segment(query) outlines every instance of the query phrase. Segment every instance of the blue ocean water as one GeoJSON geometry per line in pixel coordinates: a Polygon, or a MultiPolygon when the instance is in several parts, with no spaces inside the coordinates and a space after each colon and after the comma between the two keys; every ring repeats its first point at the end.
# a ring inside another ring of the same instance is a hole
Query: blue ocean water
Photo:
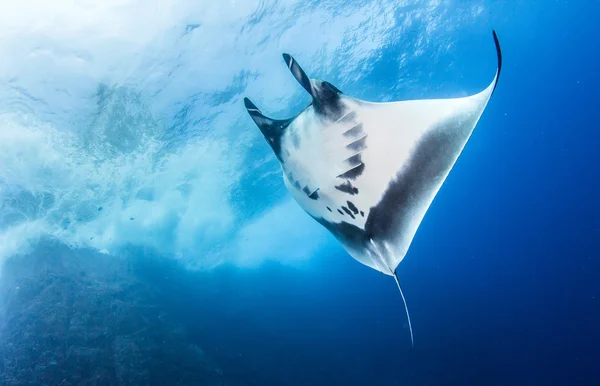
{"type": "Polygon", "coordinates": [[[592,385],[600,383],[600,207],[595,193],[600,186],[600,121],[596,112],[600,31],[593,16],[600,12],[600,2],[418,1],[334,2],[255,1],[196,4],[181,0],[170,4],[110,1],[94,10],[84,2],[63,5],[45,13],[26,6],[6,10],[0,50],[7,59],[0,67],[0,255],[3,260],[26,264],[28,254],[43,255],[48,238],[86,257],[98,259],[96,253],[133,260],[135,278],[158,291],[153,304],[182,325],[187,339],[217,362],[230,385],[592,385]],[[243,109],[242,96],[252,96],[262,110],[278,118],[294,115],[309,100],[284,66],[280,52],[291,52],[311,76],[326,79],[348,94],[368,101],[463,96],[486,87],[496,67],[491,30],[497,30],[505,60],[499,84],[471,139],[428,212],[399,271],[416,335],[413,351],[400,296],[392,279],[353,261],[328,233],[299,209],[285,191],[274,156],[243,109]]]}

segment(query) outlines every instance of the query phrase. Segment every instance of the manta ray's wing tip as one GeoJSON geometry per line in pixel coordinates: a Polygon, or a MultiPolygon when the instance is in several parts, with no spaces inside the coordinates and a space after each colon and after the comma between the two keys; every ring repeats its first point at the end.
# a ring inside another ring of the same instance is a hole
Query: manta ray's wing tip
{"type": "Polygon", "coordinates": [[[497,34],[495,30],[492,30],[493,36],[494,41],[498,57],[499,63],[499,67],[501,67],[501,63],[502,55],[501,49],[499,41],[497,34]]]}
{"type": "Polygon", "coordinates": [[[499,41],[497,34],[495,30],[492,30],[497,56],[497,73],[493,91],[495,91],[495,89],[499,79],[502,67],[502,53],[499,41]]]}

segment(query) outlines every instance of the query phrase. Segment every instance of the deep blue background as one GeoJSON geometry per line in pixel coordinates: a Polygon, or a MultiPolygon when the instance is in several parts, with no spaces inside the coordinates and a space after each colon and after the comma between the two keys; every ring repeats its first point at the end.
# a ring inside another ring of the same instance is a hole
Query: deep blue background
{"type": "MultiPolygon", "coordinates": [[[[145,278],[164,287],[170,295],[164,302],[184,322],[193,339],[214,356],[238,385],[589,385],[600,384],[600,213],[599,196],[600,184],[599,25],[594,15],[600,15],[600,2],[522,2],[517,6],[490,2],[489,24],[498,31],[504,54],[504,66],[499,85],[467,147],[428,212],[399,271],[414,326],[415,347],[412,353],[401,299],[392,279],[356,263],[340,247],[315,258],[299,270],[271,264],[253,270],[222,267],[209,274],[187,273],[163,262],[140,269],[145,278]]],[[[469,81],[469,68],[481,67],[467,59],[473,52],[454,58],[464,79],[445,80],[451,85],[469,81]]],[[[471,86],[477,90],[490,75],[486,66],[471,86]]],[[[390,78],[383,65],[370,76],[380,82],[390,78]]],[[[491,45],[491,34],[481,35],[482,48],[491,45]]]]}

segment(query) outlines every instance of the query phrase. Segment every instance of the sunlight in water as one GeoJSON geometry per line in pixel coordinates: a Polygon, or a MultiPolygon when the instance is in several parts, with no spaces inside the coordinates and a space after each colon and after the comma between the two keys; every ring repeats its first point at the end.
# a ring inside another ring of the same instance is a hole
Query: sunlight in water
{"type": "MultiPolygon", "coordinates": [[[[334,2],[268,1],[227,1],[223,2],[114,0],[100,2],[27,0],[20,2],[3,2],[0,6],[0,152],[0,258],[24,251],[42,237],[52,236],[71,246],[85,246],[116,254],[126,245],[144,246],[183,260],[191,267],[209,268],[227,261],[255,265],[266,259],[301,262],[331,238],[304,214],[291,206],[281,181],[279,167],[260,134],[246,115],[241,98],[249,93],[275,116],[295,114],[308,101],[283,64],[280,54],[284,51],[293,53],[315,77],[331,79],[343,89],[359,90],[356,82],[369,75],[383,50],[398,45],[395,67],[401,71],[408,62],[451,47],[450,32],[481,16],[480,3],[458,10],[436,1],[353,2],[341,9],[334,2]],[[302,222],[302,238],[291,231],[286,220],[302,222]],[[272,253],[273,239],[279,249],[294,253],[272,253]]],[[[384,99],[399,83],[395,78],[369,91],[371,97],[384,99]]]]}

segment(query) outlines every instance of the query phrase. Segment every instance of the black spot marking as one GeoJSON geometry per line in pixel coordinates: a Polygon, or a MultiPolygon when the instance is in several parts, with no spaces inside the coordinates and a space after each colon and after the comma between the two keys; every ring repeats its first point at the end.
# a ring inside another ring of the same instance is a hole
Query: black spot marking
{"type": "Polygon", "coordinates": [[[344,136],[349,137],[356,137],[361,136],[364,132],[362,123],[359,123],[347,131],[343,133],[344,136]]]}
{"type": "Polygon", "coordinates": [[[327,206],[326,208],[331,212],[332,212],[331,208],[327,206]]]}
{"type": "Polygon", "coordinates": [[[366,140],[367,136],[365,134],[365,136],[353,142],[346,146],[347,149],[358,152],[366,149],[366,140]]]}
{"type": "Polygon", "coordinates": [[[363,218],[364,216],[364,211],[360,211],[360,214],[363,218]]]}
{"type": "Polygon", "coordinates": [[[349,181],[346,181],[345,183],[335,186],[336,189],[345,193],[347,193],[351,195],[354,195],[359,193],[358,189],[352,185],[349,181]]]}
{"type": "Polygon", "coordinates": [[[351,211],[355,214],[358,214],[358,209],[352,202],[348,201],[347,202],[348,206],[350,210],[353,210],[351,211]]]}
{"type": "Polygon", "coordinates": [[[349,179],[353,180],[360,176],[363,172],[365,167],[364,163],[362,163],[357,166],[338,176],[336,177],[339,178],[349,179]]]}
{"type": "Polygon", "coordinates": [[[342,215],[344,215],[344,213],[339,209],[336,210],[342,215]]]}
{"type": "Polygon", "coordinates": [[[341,207],[344,212],[345,212],[354,219],[355,219],[355,217],[351,211],[349,209],[344,206],[341,207]]]}

